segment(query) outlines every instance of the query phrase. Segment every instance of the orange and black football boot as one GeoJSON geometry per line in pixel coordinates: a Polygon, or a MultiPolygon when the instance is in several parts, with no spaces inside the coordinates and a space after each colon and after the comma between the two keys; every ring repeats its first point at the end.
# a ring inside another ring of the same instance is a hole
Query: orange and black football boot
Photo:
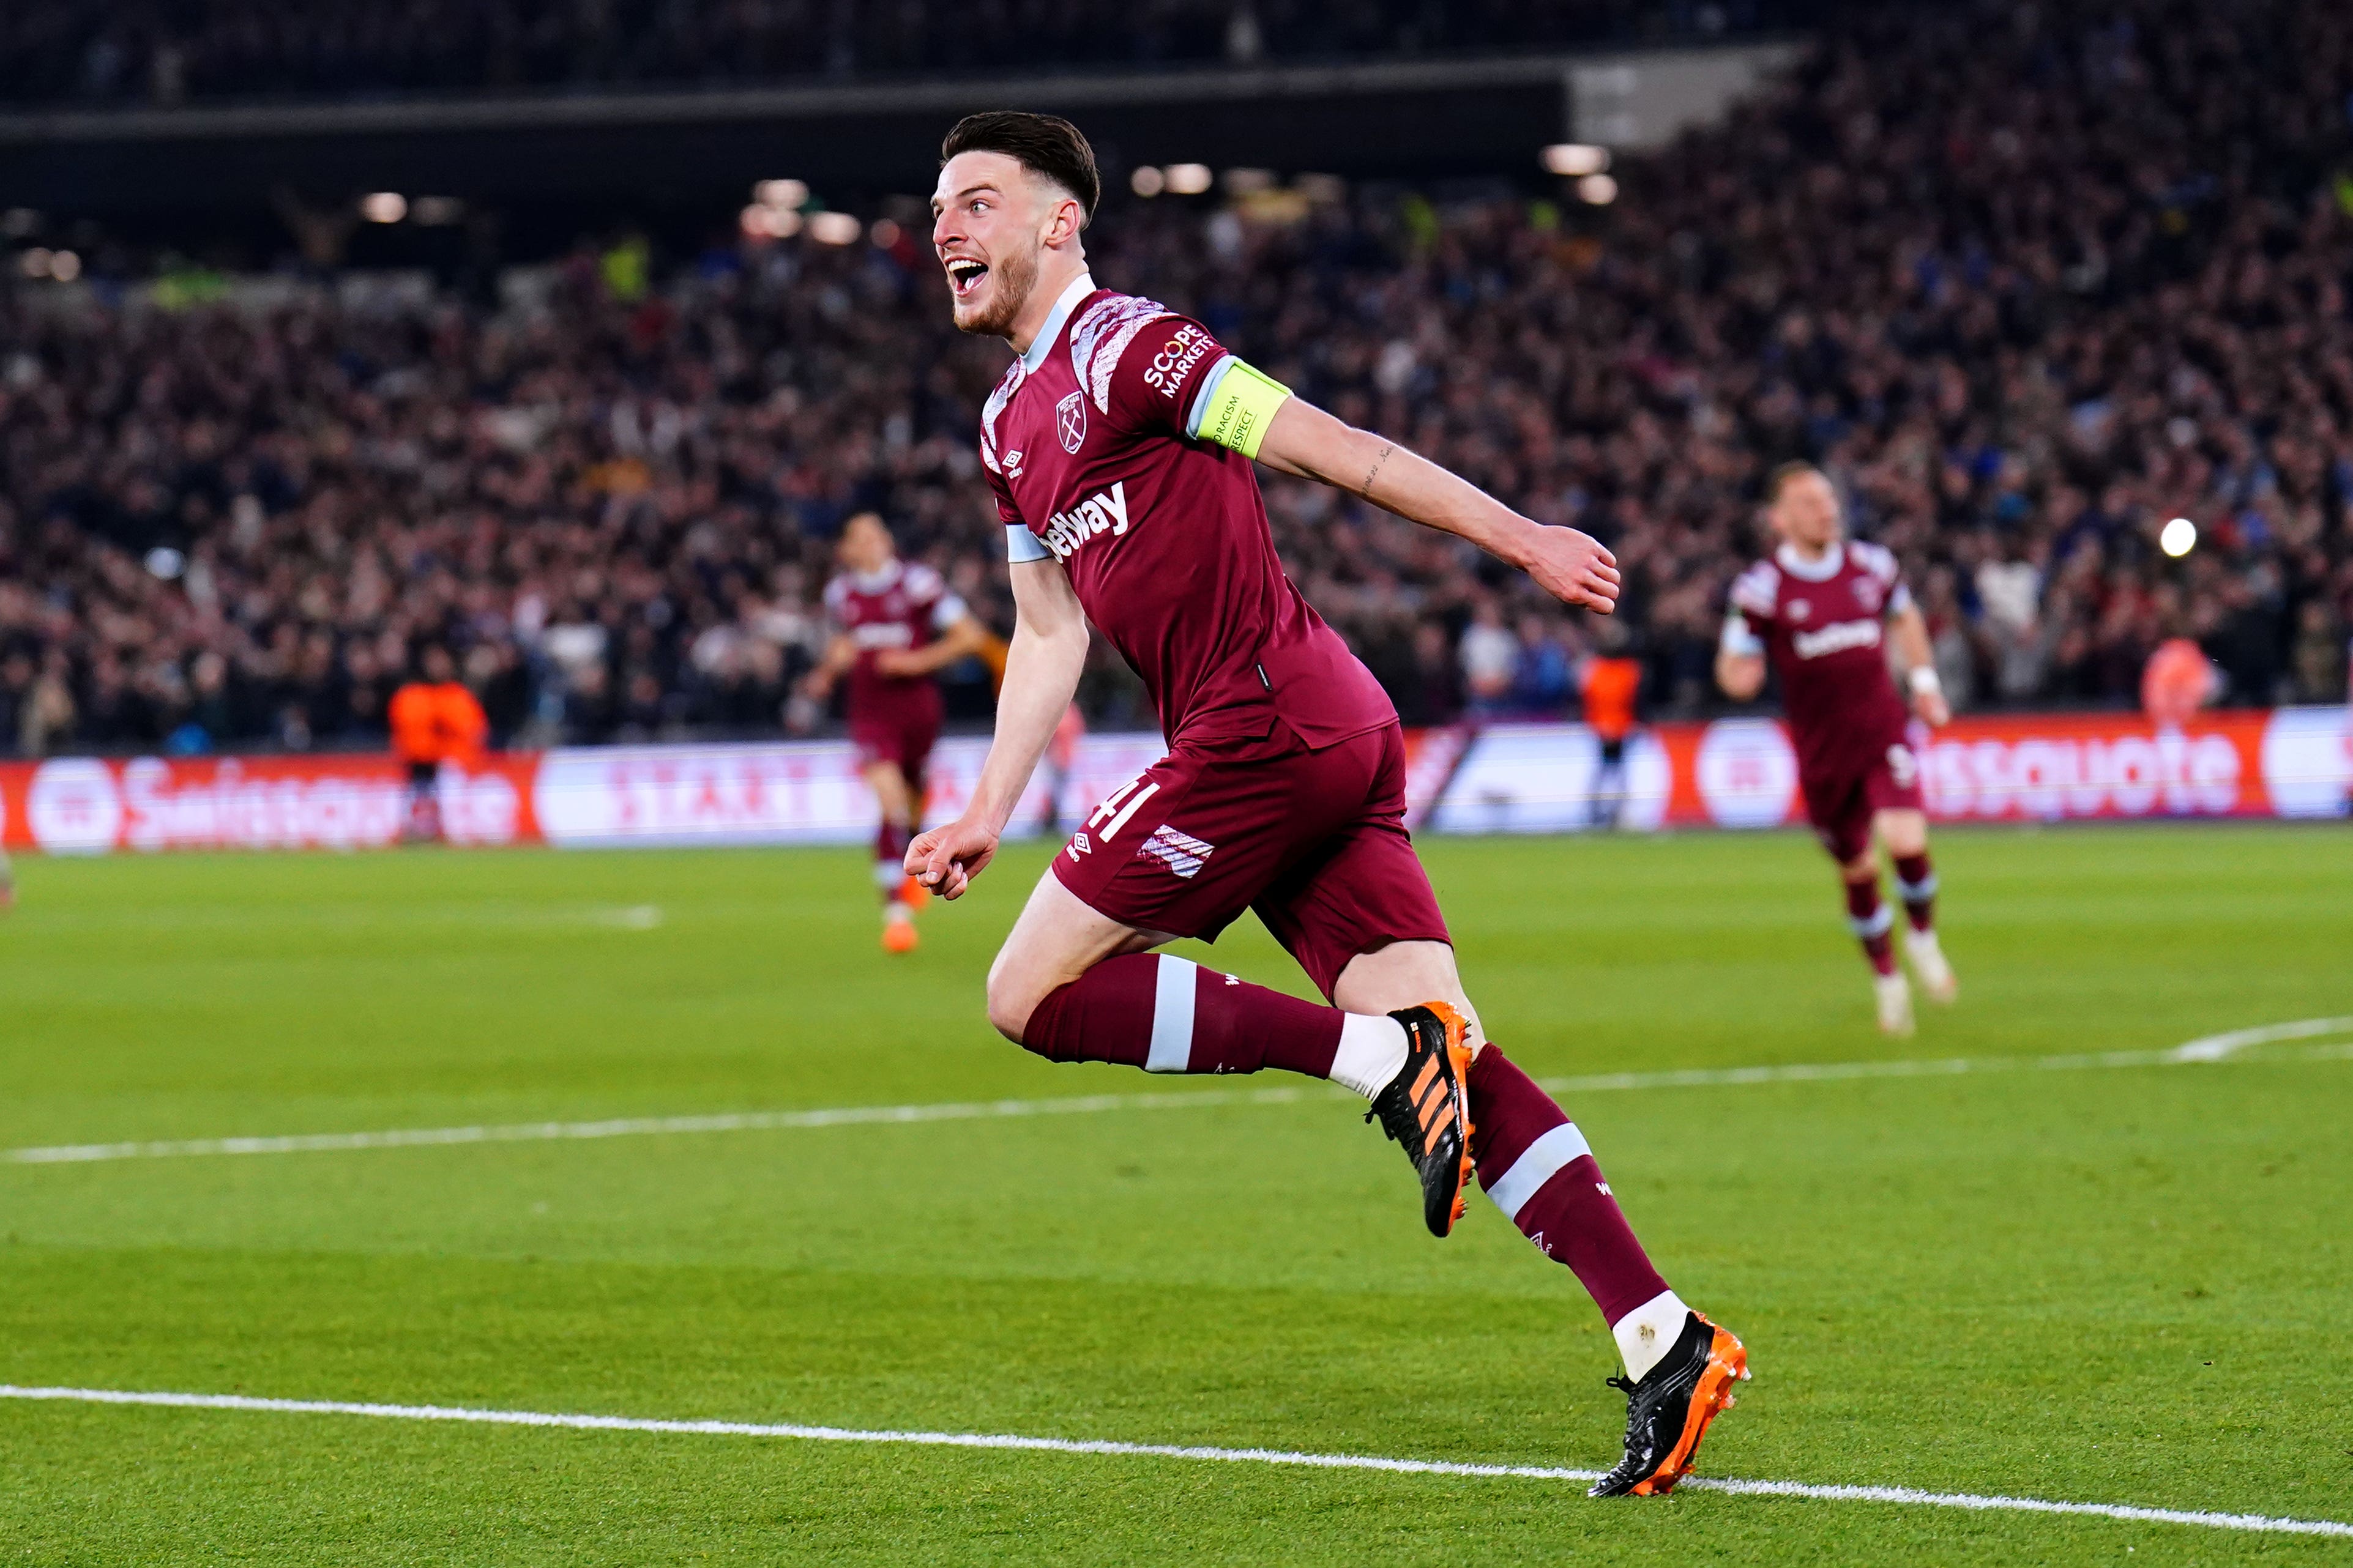
{"type": "Polygon", "coordinates": [[[1701,1441],[1715,1415],[1735,1405],[1735,1385],[1749,1377],[1746,1351],[1740,1339],[1693,1311],[1673,1347],[1638,1381],[1612,1376],[1608,1383],[1628,1394],[1629,1410],[1622,1460],[1588,1490],[1591,1497],[1666,1495],[1690,1470],[1701,1441]]]}
{"type": "Polygon", "coordinates": [[[1404,1026],[1409,1041],[1404,1068],[1372,1101],[1365,1121],[1379,1120],[1388,1137],[1400,1144],[1416,1169],[1423,1188],[1426,1226],[1435,1237],[1445,1237],[1465,1211],[1464,1193],[1473,1173],[1467,1083],[1472,1058],[1463,1017],[1446,1003],[1435,1001],[1389,1014],[1404,1026]]]}

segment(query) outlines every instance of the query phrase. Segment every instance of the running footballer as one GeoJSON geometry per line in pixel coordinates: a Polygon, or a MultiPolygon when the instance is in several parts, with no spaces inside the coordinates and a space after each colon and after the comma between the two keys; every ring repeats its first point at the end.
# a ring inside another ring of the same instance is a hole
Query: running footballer
{"type": "Polygon", "coordinates": [[[1810,464],[1789,463],[1768,479],[1766,517],[1782,542],[1771,558],[1753,563],[1734,584],[1716,665],[1718,685],[1735,700],[1750,700],[1762,688],[1767,656],[1778,676],[1808,818],[1840,872],[1849,921],[1872,969],[1879,1026],[1890,1036],[1908,1037],[1915,1027],[1909,987],[1896,963],[1892,938],[1894,914],[1882,900],[1874,837],[1889,853],[1906,914],[1905,952],[1927,994],[1941,1005],[1955,1001],[1958,984],[1934,928],[1936,879],[1930,858],[1925,803],[1905,704],[1889,676],[1887,640],[1905,667],[1912,708],[1925,723],[1940,726],[1949,719],[1924,619],[1904,584],[1894,554],[1879,545],[1846,538],[1838,496],[1825,475],[1810,464]]]}
{"type": "Polygon", "coordinates": [[[1092,152],[1074,126],[1052,117],[998,111],[966,118],[946,138],[934,204],[935,243],[961,331],[1005,338],[1018,355],[983,410],[979,452],[1006,527],[1016,616],[992,747],[965,815],[914,839],[906,867],[949,900],[980,874],[1076,688],[1092,623],[1134,668],[1153,697],[1169,752],[1083,820],[1037,886],[987,976],[987,1013],[998,1030],[1049,1060],[1119,1062],[1157,1072],[1247,1072],[1272,1067],[1347,1085],[1415,1164],[1430,1230],[1451,1233],[1471,1173],[1540,1250],[1567,1266],[1597,1301],[1624,1357],[1630,1409],[1623,1457],[1595,1494],[1664,1494],[1687,1472],[1706,1426],[1747,1370],[1742,1342],[1683,1305],[1644,1255],[1577,1127],[1484,1036],[1459,978],[1446,925],[1406,831],[1403,732],[1381,688],[1282,572],[1251,462],[1322,481],[1490,550],[1564,601],[1609,612],[1620,584],[1609,552],[1578,531],[1538,525],[1401,447],[1331,417],[1229,353],[1200,324],[1152,301],[1098,287],[1082,241],[1100,191],[1092,152]],[[1176,937],[1213,938],[1245,910],[1254,910],[1333,1005],[1318,1006],[1152,951],[1176,937]]]}

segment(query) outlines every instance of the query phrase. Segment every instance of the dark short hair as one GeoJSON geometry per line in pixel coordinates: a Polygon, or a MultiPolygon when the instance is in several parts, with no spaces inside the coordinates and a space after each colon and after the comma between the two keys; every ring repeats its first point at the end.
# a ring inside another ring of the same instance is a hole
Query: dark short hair
{"type": "Polygon", "coordinates": [[[1822,473],[1818,465],[1808,460],[1799,459],[1780,463],[1768,472],[1764,488],[1764,500],[1768,505],[1778,502],[1788,482],[1802,475],[1822,473]]]}
{"type": "Polygon", "coordinates": [[[957,122],[944,140],[941,150],[941,165],[965,152],[992,152],[1012,157],[1028,169],[1060,186],[1081,203],[1083,221],[1091,220],[1101,195],[1100,176],[1092,149],[1084,135],[1071,121],[1058,117],[1018,110],[997,110],[971,114],[957,122]]]}

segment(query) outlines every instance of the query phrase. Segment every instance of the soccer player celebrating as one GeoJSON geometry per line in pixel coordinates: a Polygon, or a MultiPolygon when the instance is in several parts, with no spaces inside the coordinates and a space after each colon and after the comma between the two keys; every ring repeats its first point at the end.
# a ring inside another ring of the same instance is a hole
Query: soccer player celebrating
{"type": "Polygon", "coordinates": [[[1625,1362],[1630,1408],[1623,1459],[1594,1489],[1598,1495],[1669,1491],[1746,1367],[1741,1342],[1684,1306],[1645,1257],[1577,1127],[1484,1036],[1458,975],[1447,929],[1405,829],[1403,732],[1382,689],[1282,572],[1251,462],[1347,489],[1379,507],[1481,544],[1565,601],[1609,611],[1620,582],[1609,553],[1580,531],[1537,524],[1392,442],[1339,422],[1229,353],[1197,321],[1092,280],[1082,241],[1100,190],[1092,149],[1072,125],[1052,117],[997,111],[963,120],[944,142],[933,236],[963,331],[1005,337],[1018,356],[984,407],[979,452],[1006,524],[1016,616],[992,747],[965,815],[915,839],[907,868],[950,900],[981,874],[1079,679],[1092,623],[1137,671],[1155,700],[1169,752],[1087,816],[1037,885],[987,976],[987,1015],[1000,1032],[1048,1059],[1107,1061],[1177,1074],[1287,1069],[1350,1087],[1416,1167],[1427,1227],[1442,1237],[1458,1220],[1471,1173],[1539,1249],[1571,1268],[1609,1321],[1625,1362]],[[1333,1005],[1316,1005],[1151,950],[1180,936],[1209,940],[1251,908],[1333,1005]]]}
{"type": "Polygon", "coordinates": [[[860,768],[877,799],[880,814],[873,867],[884,910],[882,944],[889,952],[910,952],[918,943],[912,912],[925,892],[904,870],[904,856],[924,806],[927,761],[942,723],[943,705],[934,672],[983,647],[986,631],[932,567],[900,562],[892,535],[878,514],[864,511],[849,520],[836,551],[843,571],[828,584],[824,602],[838,629],[823,658],[803,683],[807,695],[822,702],[843,674],[849,675],[849,725],[860,768]]]}
{"type": "Polygon", "coordinates": [[[1939,946],[1933,921],[1936,879],[1931,864],[1917,760],[1906,738],[1907,714],[1890,677],[1883,630],[1891,632],[1917,716],[1934,727],[1951,716],[1935,669],[1924,618],[1903,583],[1894,554],[1878,545],[1845,538],[1839,497],[1824,473],[1808,463],[1790,463],[1775,469],[1767,483],[1767,517],[1782,542],[1771,558],[1755,563],[1736,578],[1715,671],[1720,687],[1736,700],[1751,700],[1762,687],[1767,653],[1778,675],[1809,820],[1840,868],[1850,921],[1873,968],[1879,1026],[1889,1035],[1908,1036],[1915,1028],[1910,991],[1893,953],[1893,913],[1882,901],[1873,837],[1887,847],[1907,916],[1906,952],[1925,991],[1940,1004],[1955,1000],[1957,982],[1939,946]]]}

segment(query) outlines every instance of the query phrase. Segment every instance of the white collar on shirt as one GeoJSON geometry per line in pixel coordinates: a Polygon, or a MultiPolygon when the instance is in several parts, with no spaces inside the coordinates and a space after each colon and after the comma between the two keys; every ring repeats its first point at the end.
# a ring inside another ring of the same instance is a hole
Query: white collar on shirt
{"type": "Polygon", "coordinates": [[[1062,292],[1029,350],[1020,356],[1025,375],[1035,374],[1043,363],[1071,314],[1083,300],[1097,289],[1090,274],[1082,271],[1062,292]]]}
{"type": "Polygon", "coordinates": [[[888,564],[877,571],[870,573],[852,572],[845,574],[855,592],[871,595],[885,592],[896,584],[903,574],[903,562],[894,556],[888,564]]]}
{"type": "Polygon", "coordinates": [[[1810,560],[1799,553],[1794,547],[1785,542],[1777,549],[1775,560],[1781,569],[1792,575],[1810,582],[1825,582],[1836,575],[1843,564],[1843,541],[1832,544],[1827,552],[1819,559],[1810,560]]]}

